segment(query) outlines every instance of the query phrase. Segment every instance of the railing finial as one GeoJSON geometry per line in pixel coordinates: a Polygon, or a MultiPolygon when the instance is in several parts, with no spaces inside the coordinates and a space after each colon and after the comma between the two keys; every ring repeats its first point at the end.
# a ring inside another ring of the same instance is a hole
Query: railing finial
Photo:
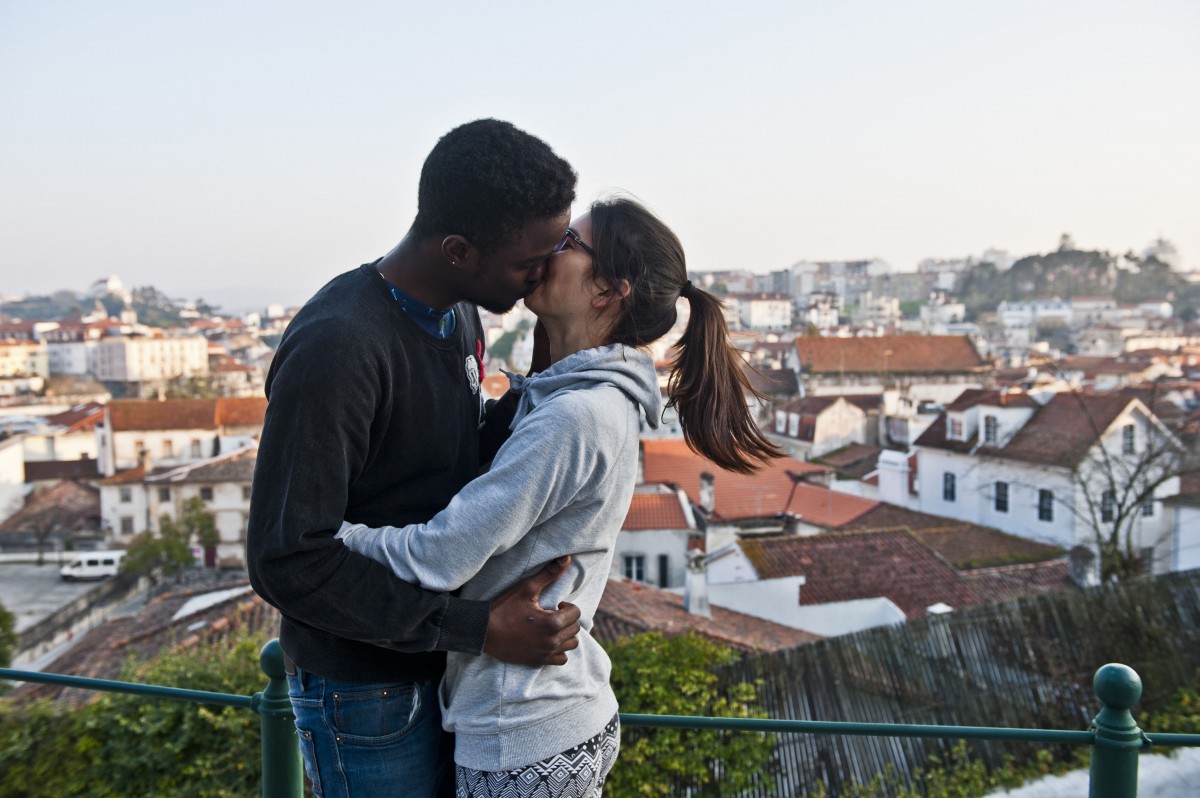
{"type": "Polygon", "coordinates": [[[1133,669],[1121,664],[1112,663],[1103,666],[1096,672],[1093,682],[1094,691],[1103,704],[1093,723],[1094,737],[1090,770],[1089,798],[1134,798],[1137,794],[1138,753],[1143,744],[1143,736],[1130,711],[1142,694],[1142,681],[1133,669]]]}

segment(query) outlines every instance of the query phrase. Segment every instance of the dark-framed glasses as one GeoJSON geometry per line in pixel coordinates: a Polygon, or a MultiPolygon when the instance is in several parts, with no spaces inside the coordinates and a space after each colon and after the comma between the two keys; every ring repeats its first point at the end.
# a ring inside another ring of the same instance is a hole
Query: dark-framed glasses
{"type": "Polygon", "coordinates": [[[594,249],[583,241],[576,231],[568,227],[564,236],[552,252],[556,253],[560,252],[566,248],[569,241],[573,242],[592,257],[596,258],[596,253],[594,249]]]}

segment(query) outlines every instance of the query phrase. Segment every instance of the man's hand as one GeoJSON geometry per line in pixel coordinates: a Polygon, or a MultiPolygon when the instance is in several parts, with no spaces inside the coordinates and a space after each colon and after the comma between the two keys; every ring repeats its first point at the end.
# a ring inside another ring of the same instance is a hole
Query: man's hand
{"type": "Polygon", "coordinates": [[[561,577],[569,565],[570,557],[566,556],[548,564],[539,572],[517,583],[491,601],[486,642],[484,652],[502,661],[530,666],[563,665],[567,660],[566,652],[576,648],[578,644],[580,609],[571,603],[560,603],[556,611],[542,609],[538,602],[541,591],[561,577]]]}

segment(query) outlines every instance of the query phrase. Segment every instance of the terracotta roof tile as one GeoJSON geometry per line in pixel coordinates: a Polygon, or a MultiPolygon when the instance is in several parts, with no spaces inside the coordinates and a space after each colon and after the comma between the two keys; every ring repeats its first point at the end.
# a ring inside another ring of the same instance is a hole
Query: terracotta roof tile
{"type": "Polygon", "coordinates": [[[681,439],[643,439],[643,480],[647,483],[668,483],[683,488],[694,505],[699,505],[700,476],[704,471],[714,476],[715,516],[727,520],[775,515],[785,510],[789,495],[795,483],[787,471],[810,477],[828,473],[829,469],[785,457],[773,461],[756,474],[746,476],[722,470],[710,461],[691,451],[681,439]]]}
{"type": "Polygon", "coordinates": [[[1064,554],[1060,548],[971,523],[914,511],[893,504],[882,503],[847,526],[847,531],[907,530],[913,533],[935,552],[959,569],[1053,560],[1064,554]]]}
{"type": "Polygon", "coordinates": [[[738,543],[763,579],[803,575],[806,581],[800,592],[800,604],[810,605],[886,596],[911,618],[922,617],[929,606],[941,602],[956,608],[982,603],[981,598],[950,566],[910,533],[900,531],[819,534],[815,535],[744,539],[738,543]]]}
{"type": "Polygon", "coordinates": [[[627,515],[621,529],[630,531],[656,529],[668,529],[677,530],[694,528],[685,512],[679,496],[674,490],[665,492],[635,492],[627,515]]]}
{"type": "Polygon", "coordinates": [[[1011,565],[965,571],[962,576],[982,598],[988,601],[1004,601],[1019,597],[1076,588],[1070,577],[1070,564],[1064,557],[1042,562],[1011,565]]]}
{"type": "Polygon", "coordinates": [[[990,370],[990,364],[982,358],[970,338],[966,336],[941,336],[908,335],[857,338],[815,337],[797,337],[794,342],[804,372],[829,374],[846,373],[897,373],[926,374],[960,372],[985,372],[990,370]]]}
{"type": "Polygon", "coordinates": [[[104,406],[96,402],[90,402],[77,405],[64,412],[48,416],[46,420],[48,425],[63,428],[67,431],[86,431],[94,428],[96,424],[103,420],[104,406]]]}
{"type": "Polygon", "coordinates": [[[40,529],[55,531],[67,531],[98,530],[100,525],[100,500],[98,490],[73,480],[59,480],[35,488],[18,511],[0,523],[0,530],[18,532],[40,529]]]}
{"type": "Polygon", "coordinates": [[[212,399],[136,400],[113,400],[107,405],[113,431],[200,429],[215,429],[234,426],[262,426],[267,402],[264,397],[225,397],[212,399]]]}
{"type": "Polygon", "coordinates": [[[595,616],[593,634],[602,641],[652,631],[668,636],[695,633],[743,651],[774,651],[792,648],[820,639],[817,635],[715,606],[711,607],[711,619],[693,615],[684,610],[682,596],[633,581],[613,577],[609,579],[595,616]]]}

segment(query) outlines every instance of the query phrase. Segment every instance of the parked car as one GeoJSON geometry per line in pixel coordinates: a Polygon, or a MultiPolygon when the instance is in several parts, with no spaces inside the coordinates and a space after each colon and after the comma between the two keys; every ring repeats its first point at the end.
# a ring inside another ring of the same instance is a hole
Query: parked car
{"type": "Polygon", "coordinates": [[[92,552],[80,553],[78,557],[60,569],[60,576],[63,581],[71,581],[89,579],[101,579],[118,574],[121,560],[125,556],[125,551],[98,551],[92,552]]]}

